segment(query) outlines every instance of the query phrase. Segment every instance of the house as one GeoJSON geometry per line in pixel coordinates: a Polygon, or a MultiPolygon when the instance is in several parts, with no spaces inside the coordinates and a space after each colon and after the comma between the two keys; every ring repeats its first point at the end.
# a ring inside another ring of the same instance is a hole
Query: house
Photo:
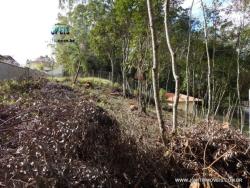
{"type": "MultiPolygon", "coordinates": [[[[181,94],[179,94],[179,97],[178,110],[182,110],[185,111],[186,109],[186,105],[187,95],[181,94]]],[[[188,101],[189,105],[189,109],[193,110],[192,109],[194,108],[194,104],[197,104],[202,102],[204,100],[196,98],[191,96],[189,96],[188,101]]],[[[166,93],[165,95],[168,106],[172,107],[174,102],[175,97],[175,93],[166,93]]]]}
{"type": "Polygon", "coordinates": [[[26,66],[30,68],[30,69],[34,69],[46,72],[51,70],[52,66],[53,66],[54,62],[52,59],[47,56],[41,56],[39,57],[34,60],[27,60],[26,62],[26,66]]]}
{"type": "Polygon", "coordinates": [[[64,73],[64,69],[62,65],[57,65],[53,59],[47,56],[41,56],[33,60],[27,60],[26,65],[28,67],[31,69],[39,70],[44,72],[48,75],[53,76],[63,76],[64,73]]]}
{"type": "Polygon", "coordinates": [[[21,65],[17,62],[15,62],[17,61],[10,56],[8,55],[0,55],[0,61],[1,63],[5,63],[17,66],[19,66],[21,65]]]}

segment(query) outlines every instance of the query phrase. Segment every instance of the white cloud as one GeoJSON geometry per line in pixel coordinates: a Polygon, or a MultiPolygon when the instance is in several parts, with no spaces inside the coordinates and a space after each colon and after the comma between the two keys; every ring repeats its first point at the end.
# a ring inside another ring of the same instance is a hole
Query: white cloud
{"type": "Polygon", "coordinates": [[[0,0],[0,27],[1,25],[0,34],[0,55],[10,55],[14,57],[18,62],[24,65],[27,59],[33,59],[41,55],[51,54],[50,50],[47,46],[48,43],[45,41],[50,41],[51,37],[50,31],[52,27],[56,22],[57,15],[58,11],[58,0],[0,0]]]}

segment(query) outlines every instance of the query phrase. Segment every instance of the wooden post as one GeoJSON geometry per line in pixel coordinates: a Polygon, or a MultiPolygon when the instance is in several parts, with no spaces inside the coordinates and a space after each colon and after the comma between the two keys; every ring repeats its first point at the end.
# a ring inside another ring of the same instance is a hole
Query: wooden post
{"type": "Polygon", "coordinates": [[[249,117],[249,138],[250,136],[250,88],[249,91],[249,107],[248,111],[249,117]]]}

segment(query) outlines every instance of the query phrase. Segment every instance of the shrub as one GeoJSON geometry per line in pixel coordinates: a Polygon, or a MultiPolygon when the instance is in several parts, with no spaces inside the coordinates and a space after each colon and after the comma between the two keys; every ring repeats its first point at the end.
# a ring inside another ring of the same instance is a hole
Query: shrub
{"type": "Polygon", "coordinates": [[[167,91],[165,89],[161,88],[159,92],[160,98],[160,100],[162,104],[162,107],[165,111],[167,108],[167,103],[165,95],[167,91]]]}

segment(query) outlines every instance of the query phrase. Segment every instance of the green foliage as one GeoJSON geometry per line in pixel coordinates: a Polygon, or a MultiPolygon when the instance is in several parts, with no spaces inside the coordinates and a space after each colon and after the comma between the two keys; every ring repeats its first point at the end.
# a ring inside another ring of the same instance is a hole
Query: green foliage
{"type": "Polygon", "coordinates": [[[167,110],[167,106],[168,108],[167,104],[166,95],[167,91],[165,89],[161,88],[160,89],[159,93],[161,104],[162,104],[162,108],[165,110],[167,110]]]}
{"type": "Polygon", "coordinates": [[[165,89],[161,88],[160,89],[159,94],[161,102],[166,102],[166,96],[165,96],[167,92],[166,91],[165,89]]]}
{"type": "Polygon", "coordinates": [[[121,88],[121,85],[120,84],[116,82],[116,83],[113,84],[113,89],[117,90],[121,88]]]}
{"type": "Polygon", "coordinates": [[[18,95],[23,97],[27,96],[27,95],[31,90],[38,89],[41,87],[41,83],[43,83],[43,81],[39,82],[40,81],[30,80],[9,80],[5,81],[0,81],[0,104],[12,104],[16,102],[19,98],[17,98],[18,95]]]}
{"type": "Polygon", "coordinates": [[[111,87],[112,86],[112,82],[108,80],[94,77],[84,77],[86,78],[81,78],[79,79],[80,83],[84,83],[89,82],[93,84],[95,86],[107,86],[111,87]]]}
{"type": "MultiPolygon", "coordinates": [[[[146,78],[148,83],[151,83],[151,69],[152,65],[151,48],[151,38],[149,34],[147,8],[145,0],[120,0],[112,1],[90,0],[86,3],[80,3],[76,0],[65,0],[63,4],[71,8],[67,15],[59,17],[59,23],[70,24],[70,38],[74,38],[76,42],[72,44],[59,44],[55,45],[57,61],[61,64],[63,64],[70,75],[74,75],[76,71],[78,62],[81,62],[81,72],[92,70],[100,70],[111,71],[111,63],[114,63],[115,74],[121,74],[123,68],[128,79],[134,79],[139,71],[146,78]],[[128,42],[128,58],[124,63],[125,41],[128,42]]],[[[216,11],[213,7],[207,7],[205,11],[208,17],[209,51],[212,61],[212,72],[213,86],[215,89],[222,85],[228,84],[223,101],[225,104],[229,95],[234,95],[236,92],[236,79],[237,75],[236,66],[236,47],[237,35],[239,28],[236,24],[223,18],[219,12],[221,4],[218,2],[216,11]],[[215,43],[215,53],[212,52],[215,43]]],[[[207,88],[207,60],[204,42],[203,23],[199,18],[192,18],[190,57],[189,56],[190,68],[190,95],[202,98],[206,96],[207,88]]],[[[182,1],[171,1],[169,9],[170,35],[171,42],[175,50],[178,69],[179,69],[181,93],[185,93],[187,84],[186,75],[186,62],[189,14],[187,9],[183,9],[180,5],[182,1]]],[[[162,0],[155,0],[153,4],[158,41],[160,70],[159,79],[159,86],[165,88],[168,80],[168,90],[174,92],[174,82],[172,74],[171,61],[170,55],[167,49],[163,20],[162,4],[162,0]]],[[[249,23],[245,23],[245,26],[241,33],[241,42],[242,48],[240,56],[240,82],[243,99],[246,100],[247,96],[247,90],[250,86],[248,76],[250,73],[249,61],[250,57],[249,50],[249,39],[250,34],[249,23]]]]}

